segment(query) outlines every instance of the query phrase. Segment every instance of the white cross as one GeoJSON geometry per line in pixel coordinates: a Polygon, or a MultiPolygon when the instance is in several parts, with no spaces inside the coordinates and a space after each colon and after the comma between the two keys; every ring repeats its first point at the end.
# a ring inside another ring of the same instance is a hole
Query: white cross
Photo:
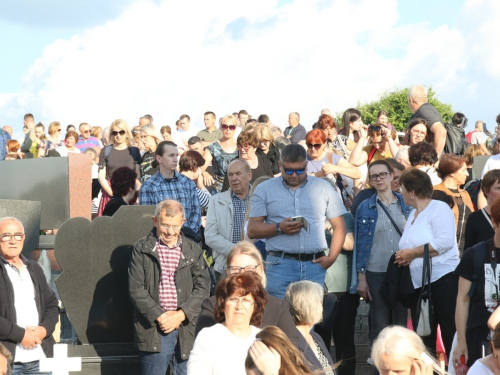
{"type": "Polygon", "coordinates": [[[55,344],[54,347],[54,354],[53,358],[48,358],[40,359],[39,363],[40,367],[40,372],[51,371],[53,375],[68,375],[70,371],[81,371],[81,357],[67,357],[68,344],[55,344]]]}

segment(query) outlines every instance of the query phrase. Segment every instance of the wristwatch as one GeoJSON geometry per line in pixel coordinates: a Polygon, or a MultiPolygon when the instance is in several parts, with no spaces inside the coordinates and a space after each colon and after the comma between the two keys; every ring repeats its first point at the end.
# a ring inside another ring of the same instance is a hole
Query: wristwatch
{"type": "Polygon", "coordinates": [[[277,223],[276,226],[276,234],[278,235],[282,235],[283,233],[279,226],[280,224],[281,223],[277,223]]]}

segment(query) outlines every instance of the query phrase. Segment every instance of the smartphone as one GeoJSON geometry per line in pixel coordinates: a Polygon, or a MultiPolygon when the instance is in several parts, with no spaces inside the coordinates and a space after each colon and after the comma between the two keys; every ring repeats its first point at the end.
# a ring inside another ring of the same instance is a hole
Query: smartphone
{"type": "Polygon", "coordinates": [[[308,231],[308,223],[307,219],[306,219],[302,216],[295,216],[297,217],[292,217],[292,221],[295,221],[303,224],[303,228],[307,231],[308,231]]]}

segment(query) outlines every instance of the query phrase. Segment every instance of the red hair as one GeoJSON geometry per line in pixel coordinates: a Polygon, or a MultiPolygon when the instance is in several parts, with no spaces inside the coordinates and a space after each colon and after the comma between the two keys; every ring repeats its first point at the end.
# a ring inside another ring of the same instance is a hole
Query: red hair
{"type": "Polygon", "coordinates": [[[322,144],[326,143],[326,136],[322,129],[313,129],[307,133],[305,141],[306,141],[306,144],[316,144],[320,143],[322,144]]]}
{"type": "Polygon", "coordinates": [[[318,122],[318,128],[322,130],[324,130],[328,128],[332,128],[337,129],[337,126],[335,121],[334,118],[326,114],[323,114],[319,117],[318,122]]]}

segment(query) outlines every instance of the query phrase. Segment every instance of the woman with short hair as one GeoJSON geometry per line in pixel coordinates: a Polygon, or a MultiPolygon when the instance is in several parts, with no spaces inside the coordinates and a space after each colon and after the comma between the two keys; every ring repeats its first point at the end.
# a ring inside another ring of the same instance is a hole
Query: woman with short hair
{"type": "Polygon", "coordinates": [[[438,160],[437,152],[431,144],[426,142],[420,142],[409,147],[408,152],[408,159],[411,166],[418,169],[423,171],[430,176],[431,182],[433,186],[439,185],[442,181],[438,174],[436,169],[434,166],[438,160]]]}
{"type": "Polygon", "coordinates": [[[211,327],[203,329],[196,338],[187,365],[187,375],[200,375],[207,374],[232,375],[245,374],[245,368],[244,363],[248,350],[253,343],[256,335],[260,330],[263,313],[267,300],[267,294],[262,284],[260,276],[254,272],[241,272],[222,279],[217,286],[215,295],[216,299],[214,314],[217,324],[211,327]]]}
{"type": "Polygon", "coordinates": [[[48,128],[48,137],[43,140],[40,144],[38,150],[38,157],[43,157],[47,156],[48,152],[57,148],[63,146],[64,142],[60,140],[61,132],[61,126],[59,122],[55,121],[51,122],[48,128]]]}
{"type": "Polygon", "coordinates": [[[317,283],[306,280],[295,282],[290,284],[287,289],[285,294],[285,298],[290,305],[290,310],[298,331],[300,332],[299,339],[299,349],[304,355],[310,366],[310,370],[322,370],[325,375],[333,375],[334,364],[330,354],[326,348],[324,343],[320,335],[313,331],[313,326],[321,321],[323,316],[323,298],[324,294],[323,287],[317,283]]]}
{"type": "Polygon", "coordinates": [[[433,375],[434,373],[442,375],[447,374],[441,368],[438,362],[430,356],[430,351],[425,347],[421,338],[414,332],[406,328],[398,326],[391,326],[386,328],[382,331],[373,345],[371,353],[371,357],[377,370],[382,374],[418,375],[433,375]]]}
{"type": "Polygon", "coordinates": [[[253,131],[256,136],[259,144],[255,154],[264,156],[268,159],[271,164],[273,174],[276,175],[280,173],[279,164],[279,152],[274,142],[274,138],[267,124],[258,124],[253,131]]]}
{"type": "Polygon", "coordinates": [[[330,152],[334,152],[346,158],[349,156],[350,152],[347,148],[348,137],[342,134],[339,134],[338,130],[337,125],[334,118],[327,114],[322,114],[319,118],[317,124],[317,128],[323,131],[326,137],[328,149],[330,152]]]}
{"type": "Polygon", "coordinates": [[[434,190],[440,190],[453,197],[456,205],[452,208],[455,218],[455,226],[457,238],[460,253],[464,252],[465,232],[466,223],[470,214],[475,211],[472,201],[468,192],[460,188],[465,182],[468,175],[466,161],[464,158],[456,155],[446,154],[441,157],[437,171],[442,180],[441,184],[434,186],[434,190]]]}
{"type": "MultiPolygon", "coordinates": [[[[410,267],[410,273],[413,285],[419,294],[422,284],[422,279],[424,248],[427,243],[432,266],[431,277],[432,303],[430,307],[435,313],[430,335],[423,338],[428,348],[435,348],[437,325],[439,323],[446,353],[449,359],[455,328],[454,317],[455,313],[456,297],[458,290],[458,277],[454,273],[455,269],[459,262],[458,251],[455,235],[455,222],[453,213],[445,202],[432,200],[433,187],[430,178],[425,172],[413,168],[405,171],[400,178],[401,189],[405,204],[415,207],[409,214],[399,245],[400,250],[396,253],[395,258],[397,265],[410,267]]],[[[415,300],[415,305],[411,308],[414,329],[418,326],[417,306],[415,300]]]]}
{"type": "Polygon", "coordinates": [[[112,175],[110,182],[113,193],[113,195],[105,207],[102,216],[113,216],[120,207],[124,205],[129,205],[130,200],[134,197],[135,193],[137,174],[135,171],[127,167],[122,167],[115,170],[112,175]]]}
{"type": "Polygon", "coordinates": [[[61,146],[55,149],[56,153],[57,151],[61,157],[67,157],[69,153],[74,153],[79,154],[82,152],[76,147],[75,146],[78,141],[78,133],[75,133],[77,132],[71,130],[66,133],[64,140],[64,145],[61,146]]]}
{"type": "Polygon", "coordinates": [[[203,180],[202,168],[205,163],[205,160],[199,152],[192,150],[188,150],[183,154],[179,160],[179,172],[183,174],[191,179],[195,182],[197,189],[198,196],[200,201],[200,207],[203,209],[207,209],[210,201],[211,195],[204,185],[203,180]]]}

